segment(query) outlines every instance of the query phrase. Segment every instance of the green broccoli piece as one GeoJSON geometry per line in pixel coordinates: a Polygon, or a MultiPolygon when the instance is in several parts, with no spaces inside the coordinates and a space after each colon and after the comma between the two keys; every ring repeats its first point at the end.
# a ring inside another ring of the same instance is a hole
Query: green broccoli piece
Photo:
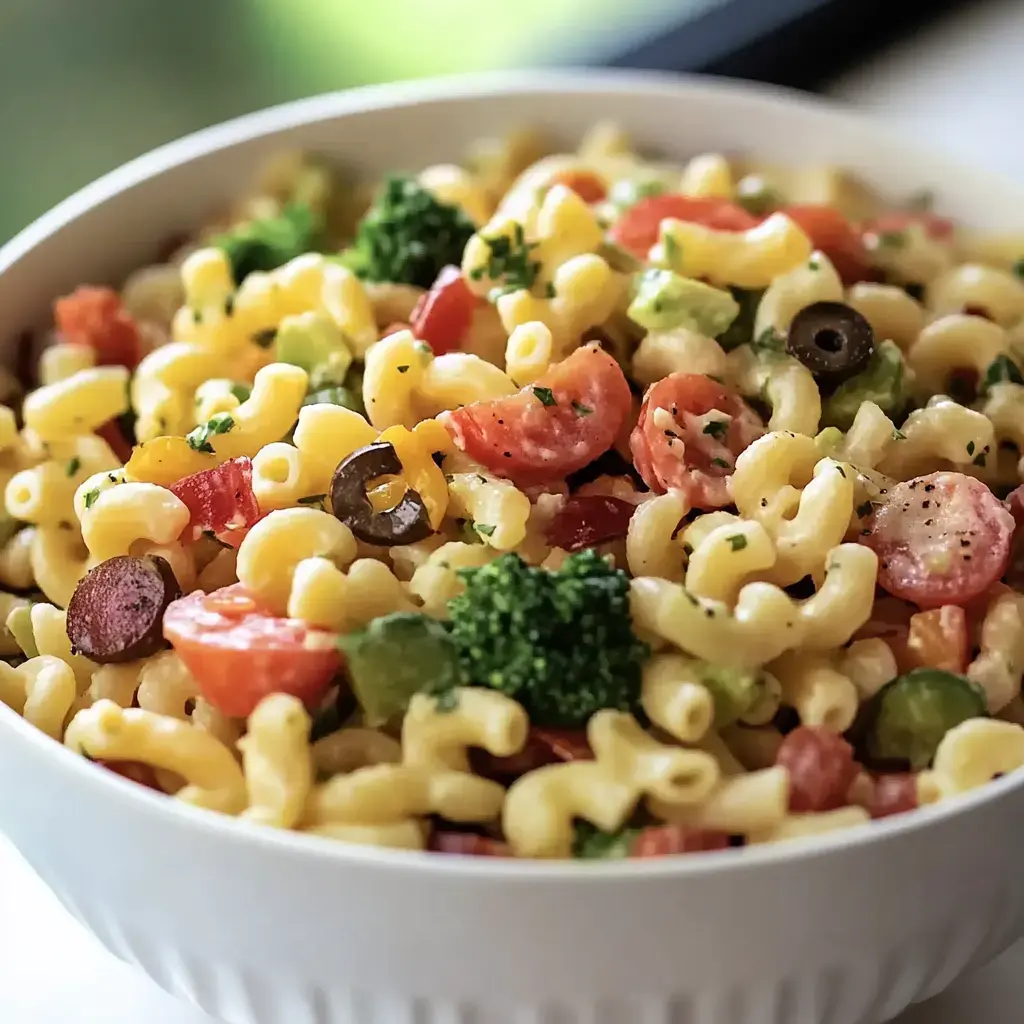
{"type": "Polygon", "coordinates": [[[399,612],[375,618],[363,629],[340,637],[337,643],[346,656],[348,673],[354,694],[363,710],[365,721],[371,727],[382,725],[404,713],[413,695],[421,692],[435,695],[446,700],[446,708],[454,707],[448,702],[462,681],[459,652],[443,624],[421,613],[399,612]]]}
{"type": "Polygon", "coordinates": [[[843,382],[823,403],[822,423],[846,430],[851,426],[858,410],[863,402],[875,402],[889,418],[898,418],[906,405],[907,399],[904,384],[904,363],[901,351],[892,341],[887,340],[880,343],[872,354],[867,366],[862,372],[843,382]]]}
{"type": "Polygon", "coordinates": [[[256,220],[238,226],[231,231],[213,239],[213,244],[224,250],[230,260],[234,282],[239,285],[249,273],[256,271],[270,271],[313,249],[322,224],[306,204],[293,203],[285,207],[279,217],[256,220]]]}
{"type": "Polygon", "coordinates": [[[643,828],[627,825],[615,833],[605,833],[589,822],[579,819],[575,824],[572,852],[575,859],[624,859],[630,856],[634,845],[643,828]]]}
{"type": "Polygon", "coordinates": [[[429,289],[444,266],[461,264],[464,247],[475,232],[474,225],[460,208],[442,203],[413,179],[405,177],[389,177],[373,205],[359,223],[354,245],[339,256],[340,261],[364,280],[404,283],[429,289]]]}
{"type": "Polygon", "coordinates": [[[650,649],[633,634],[629,611],[629,582],[625,573],[614,568],[592,549],[570,555],[557,573],[527,565],[519,556],[509,553],[484,566],[459,571],[467,586],[463,594],[449,601],[452,637],[459,648],[465,673],[472,684],[500,690],[521,703],[535,726],[582,727],[594,712],[606,708],[636,712],[639,702],[641,669],[650,649]]]}

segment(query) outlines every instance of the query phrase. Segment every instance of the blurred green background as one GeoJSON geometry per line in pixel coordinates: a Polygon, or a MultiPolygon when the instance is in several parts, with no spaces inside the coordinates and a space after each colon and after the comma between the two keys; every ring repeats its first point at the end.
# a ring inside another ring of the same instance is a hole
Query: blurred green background
{"type": "Polygon", "coordinates": [[[650,33],[682,11],[711,7],[717,0],[603,0],[349,0],[0,0],[0,243],[67,194],[129,158],[195,129],[268,105],[339,88],[395,79],[492,68],[594,62],[627,41],[650,33]]]}

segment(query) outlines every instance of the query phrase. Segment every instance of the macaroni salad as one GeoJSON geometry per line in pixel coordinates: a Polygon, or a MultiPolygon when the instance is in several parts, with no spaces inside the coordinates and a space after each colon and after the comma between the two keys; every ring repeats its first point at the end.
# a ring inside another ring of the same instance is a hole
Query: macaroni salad
{"type": "Polygon", "coordinates": [[[261,824],[355,843],[456,854],[537,858],[653,857],[808,837],[954,798],[1024,765],[1024,486],[1024,241],[981,239],[931,211],[926,195],[886,202],[837,167],[781,168],[704,153],[679,166],[642,159],[616,127],[599,125],[574,153],[553,155],[528,131],[482,146],[463,161],[363,187],[306,155],[277,158],[233,209],[115,289],[85,284],[54,303],[54,329],[29,383],[5,378],[0,433],[5,512],[0,520],[0,702],[96,765],[178,800],[261,824]]]}

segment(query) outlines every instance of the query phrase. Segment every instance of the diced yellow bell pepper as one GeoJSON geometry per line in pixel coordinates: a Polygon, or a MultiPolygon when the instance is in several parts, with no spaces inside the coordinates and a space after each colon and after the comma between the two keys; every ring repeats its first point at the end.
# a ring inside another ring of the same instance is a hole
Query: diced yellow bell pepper
{"type": "Polygon", "coordinates": [[[214,467],[224,460],[215,456],[199,452],[192,448],[184,437],[177,436],[160,436],[135,447],[124,469],[126,480],[150,483],[166,487],[189,475],[214,467]]]}

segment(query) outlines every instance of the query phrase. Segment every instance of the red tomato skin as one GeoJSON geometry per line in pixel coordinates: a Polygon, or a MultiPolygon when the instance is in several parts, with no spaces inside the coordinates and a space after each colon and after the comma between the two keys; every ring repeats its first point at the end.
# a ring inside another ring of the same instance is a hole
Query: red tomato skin
{"type": "Polygon", "coordinates": [[[612,356],[595,345],[586,345],[549,369],[536,383],[507,398],[474,403],[444,415],[443,420],[457,447],[496,475],[509,479],[521,487],[550,483],[584,467],[612,445],[630,410],[630,388],[619,366],[612,356]],[[545,405],[538,397],[536,388],[551,390],[555,405],[545,405]],[[591,411],[581,414],[580,407],[591,411]]]}
{"type": "Polygon", "coordinates": [[[1011,553],[1008,565],[1004,576],[1004,582],[1013,588],[1019,590],[1024,590],[1024,484],[1013,490],[1006,498],[1005,505],[1015,521],[1015,530],[1011,546],[1011,553]]]}
{"type": "Polygon", "coordinates": [[[651,489],[659,494],[671,489],[682,491],[694,507],[704,509],[721,508],[733,502],[727,484],[734,468],[736,456],[765,431],[760,419],[738,395],[701,374],[673,373],[649,388],[630,439],[630,446],[636,470],[651,489]],[[691,429],[686,416],[700,417],[714,409],[727,413],[732,417],[723,436],[719,438],[691,429]],[[665,409],[676,423],[676,429],[667,430],[655,423],[657,409],[665,409]]]}
{"type": "Polygon", "coordinates": [[[118,458],[123,462],[127,462],[132,453],[132,445],[125,437],[119,423],[115,418],[103,424],[96,430],[96,434],[108,444],[118,458]]]}
{"type": "Polygon", "coordinates": [[[939,472],[897,484],[891,488],[884,505],[875,508],[862,541],[879,555],[878,583],[884,590],[925,610],[951,604],[962,605],[977,597],[1001,578],[1008,562],[1014,527],[1013,517],[982,482],[959,473],[939,472]]]}
{"type": "Polygon", "coordinates": [[[911,811],[918,807],[916,774],[911,773],[881,774],[875,779],[871,797],[866,807],[873,820],[911,811]]]}
{"type": "Polygon", "coordinates": [[[260,518],[260,511],[252,487],[252,464],[249,458],[243,456],[183,478],[169,488],[190,509],[191,517],[181,536],[182,541],[197,540],[205,530],[216,534],[250,528],[260,518]]]}
{"type": "Polygon", "coordinates": [[[727,849],[730,844],[728,834],[720,831],[680,826],[667,825],[645,827],[632,843],[629,854],[630,858],[648,858],[689,853],[713,851],[727,849]]]}
{"type": "Polygon", "coordinates": [[[833,810],[845,805],[848,791],[858,770],[851,746],[839,735],[819,726],[800,726],[785,736],[778,750],[775,763],[787,769],[790,780],[789,810],[795,813],[814,812],[833,810]]]}
{"type": "Polygon", "coordinates": [[[580,170],[566,170],[556,175],[550,184],[555,185],[561,184],[575,192],[586,204],[593,204],[603,201],[607,195],[607,190],[602,179],[592,172],[580,170]]]}
{"type": "Polygon", "coordinates": [[[723,199],[689,197],[677,194],[664,194],[644,198],[624,212],[608,233],[611,240],[641,258],[646,258],[650,250],[659,240],[661,222],[666,218],[699,224],[715,230],[732,231],[745,231],[757,226],[759,220],[736,204],[723,199]]]}
{"type": "Polygon", "coordinates": [[[863,231],[876,234],[897,233],[905,230],[912,224],[921,223],[930,237],[937,240],[950,239],[955,229],[954,222],[950,219],[926,212],[904,211],[891,211],[865,222],[861,226],[863,231]]]}
{"type": "Polygon", "coordinates": [[[342,661],[327,632],[311,629],[299,620],[274,617],[264,612],[239,583],[207,595],[197,591],[171,603],[164,615],[164,634],[195,678],[202,696],[217,709],[232,717],[246,717],[269,693],[288,693],[312,707],[322,697],[342,661]]]}
{"type": "Polygon", "coordinates": [[[449,854],[492,857],[512,857],[511,848],[505,843],[488,837],[475,834],[444,830],[435,830],[431,837],[429,849],[434,852],[449,854]]]}
{"type": "Polygon", "coordinates": [[[95,352],[98,366],[121,365],[133,370],[141,359],[142,349],[139,331],[132,317],[123,307],[119,294],[111,288],[82,285],[69,295],[57,299],[54,305],[54,318],[57,329],[67,342],[90,346],[95,352]]]}
{"type": "Polygon", "coordinates": [[[443,268],[429,291],[419,299],[410,317],[411,327],[416,338],[429,344],[435,357],[459,349],[470,327],[477,300],[466,284],[459,267],[450,265],[443,268]]]}
{"type": "Polygon", "coordinates": [[[822,251],[833,264],[844,284],[848,285],[871,278],[873,273],[868,252],[860,234],[839,211],[826,205],[789,205],[782,209],[809,237],[815,249],[822,251]]]}
{"type": "Polygon", "coordinates": [[[626,536],[630,520],[636,507],[633,503],[617,497],[603,495],[571,496],[554,517],[548,528],[547,539],[550,544],[572,552],[626,536]]]}
{"type": "Polygon", "coordinates": [[[526,743],[519,753],[505,757],[499,757],[478,749],[472,750],[470,756],[473,769],[476,773],[492,779],[509,781],[545,765],[576,760],[593,760],[593,754],[587,742],[585,730],[542,728],[534,726],[530,729],[526,743]]]}

